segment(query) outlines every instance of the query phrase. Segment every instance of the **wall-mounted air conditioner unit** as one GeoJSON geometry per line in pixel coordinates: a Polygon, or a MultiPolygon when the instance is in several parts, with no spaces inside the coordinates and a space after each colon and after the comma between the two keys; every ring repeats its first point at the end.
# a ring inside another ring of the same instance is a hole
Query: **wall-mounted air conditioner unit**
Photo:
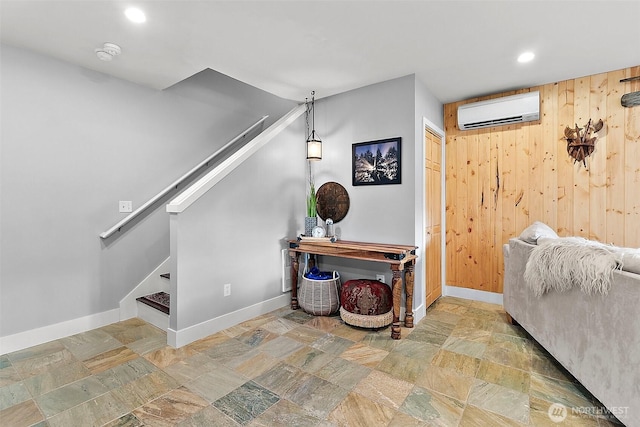
{"type": "Polygon", "coordinates": [[[540,115],[540,96],[539,91],[532,92],[461,105],[458,108],[458,126],[460,130],[466,130],[525,122],[538,120],[540,115]]]}

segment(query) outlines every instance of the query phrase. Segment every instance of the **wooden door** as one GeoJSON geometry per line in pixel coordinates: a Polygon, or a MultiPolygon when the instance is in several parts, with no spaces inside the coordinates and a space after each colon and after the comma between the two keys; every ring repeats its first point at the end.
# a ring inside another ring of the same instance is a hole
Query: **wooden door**
{"type": "Polygon", "coordinates": [[[425,251],[426,273],[426,307],[432,304],[441,294],[442,273],[441,264],[442,255],[441,240],[441,195],[442,188],[441,165],[441,137],[425,127],[425,193],[425,251]]]}

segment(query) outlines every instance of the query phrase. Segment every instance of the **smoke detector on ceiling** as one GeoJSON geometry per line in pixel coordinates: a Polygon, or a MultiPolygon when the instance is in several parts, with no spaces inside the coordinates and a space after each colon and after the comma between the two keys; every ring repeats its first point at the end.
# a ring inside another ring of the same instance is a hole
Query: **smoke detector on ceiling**
{"type": "Polygon", "coordinates": [[[121,55],[121,49],[118,45],[111,43],[104,43],[103,47],[95,49],[95,52],[98,58],[103,61],[110,61],[116,56],[121,55]]]}

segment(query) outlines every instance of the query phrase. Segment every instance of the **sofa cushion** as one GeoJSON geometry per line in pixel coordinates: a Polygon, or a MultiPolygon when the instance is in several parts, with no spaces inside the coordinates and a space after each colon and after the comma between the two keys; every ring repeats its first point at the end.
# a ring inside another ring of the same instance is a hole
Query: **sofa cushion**
{"type": "Polygon", "coordinates": [[[556,232],[544,223],[537,221],[536,221],[520,233],[519,239],[531,244],[537,244],[538,238],[559,238],[556,232]]]}
{"type": "Polygon", "coordinates": [[[623,254],[622,262],[623,262],[622,270],[638,274],[640,274],[640,249],[638,249],[625,252],[623,254]]]}

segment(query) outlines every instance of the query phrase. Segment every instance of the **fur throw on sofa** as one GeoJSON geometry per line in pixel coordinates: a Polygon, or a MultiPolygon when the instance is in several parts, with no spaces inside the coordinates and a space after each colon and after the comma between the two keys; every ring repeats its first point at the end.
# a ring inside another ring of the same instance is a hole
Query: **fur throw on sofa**
{"type": "Polygon", "coordinates": [[[524,276],[525,282],[535,295],[539,297],[550,290],[555,290],[561,292],[577,287],[588,294],[596,293],[607,294],[611,285],[614,270],[619,269],[622,262],[622,255],[614,251],[606,245],[580,238],[562,238],[560,239],[541,239],[532,251],[526,266],[524,276]]]}

